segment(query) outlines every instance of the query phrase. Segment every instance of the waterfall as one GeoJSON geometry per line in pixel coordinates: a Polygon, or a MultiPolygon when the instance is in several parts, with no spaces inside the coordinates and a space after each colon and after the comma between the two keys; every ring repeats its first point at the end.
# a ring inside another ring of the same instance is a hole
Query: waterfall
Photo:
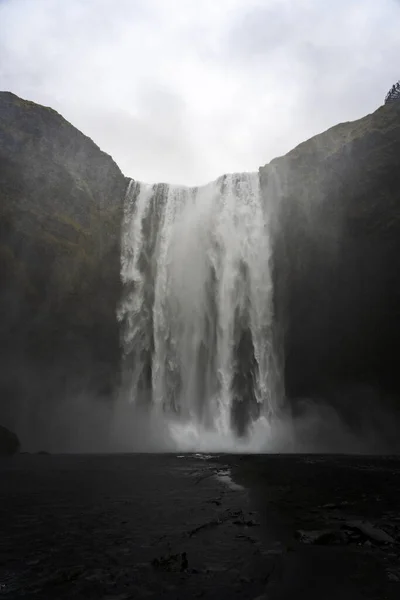
{"type": "Polygon", "coordinates": [[[122,232],[121,275],[124,289],[118,317],[121,322],[124,357],[124,386],[132,402],[158,412],[179,428],[200,434],[241,439],[251,432],[255,423],[270,419],[277,407],[274,380],[275,375],[273,343],[272,285],[270,263],[270,242],[268,210],[262,201],[258,173],[245,173],[224,176],[205,186],[194,188],[162,184],[150,185],[131,181],[126,195],[122,232]]]}

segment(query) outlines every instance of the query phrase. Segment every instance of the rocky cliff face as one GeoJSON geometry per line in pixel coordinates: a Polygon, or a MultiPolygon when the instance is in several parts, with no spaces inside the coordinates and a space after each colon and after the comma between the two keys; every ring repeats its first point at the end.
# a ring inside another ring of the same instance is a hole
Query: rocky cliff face
{"type": "MultiPolygon", "coordinates": [[[[24,428],[16,421],[24,415],[27,431],[40,413],[45,420],[47,407],[58,402],[60,397],[84,390],[98,397],[110,397],[117,383],[120,363],[119,332],[115,316],[120,294],[120,235],[123,200],[128,182],[111,158],[53,110],[22,100],[11,93],[0,93],[0,422],[17,430],[24,444],[24,428]]],[[[334,390],[361,384],[391,392],[400,390],[397,374],[398,343],[400,338],[400,162],[400,104],[391,104],[356,122],[342,124],[310,140],[260,170],[262,191],[270,205],[273,223],[273,268],[277,332],[287,395],[291,398],[328,396],[334,390]]]]}
{"type": "Polygon", "coordinates": [[[398,349],[400,334],[400,103],[382,107],[372,114],[356,122],[341,124],[302,144],[285,156],[260,169],[262,188],[267,199],[272,189],[280,200],[272,207],[274,218],[274,257],[275,309],[280,329],[280,338],[286,390],[290,397],[328,395],[332,390],[364,385],[388,392],[400,390],[397,372],[398,349]]]}
{"type": "Polygon", "coordinates": [[[119,335],[115,315],[120,292],[120,227],[123,202],[127,181],[113,160],[53,110],[21,99],[10,93],[0,93],[0,333],[1,371],[0,376],[1,412],[12,425],[21,399],[29,403],[32,396],[41,402],[53,402],[71,386],[106,395],[110,393],[119,371],[119,335]]]}

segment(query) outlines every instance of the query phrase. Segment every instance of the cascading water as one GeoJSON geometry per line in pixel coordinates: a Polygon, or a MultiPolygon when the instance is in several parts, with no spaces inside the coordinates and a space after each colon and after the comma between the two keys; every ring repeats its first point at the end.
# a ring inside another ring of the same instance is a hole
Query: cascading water
{"type": "Polygon", "coordinates": [[[270,245],[268,212],[261,199],[258,173],[225,175],[204,187],[190,188],[161,184],[153,186],[131,181],[127,192],[124,210],[121,269],[124,292],[119,312],[123,332],[125,389],[132,401],[160,412],[169,423],[173,435],[181,447],[205,449],[219,439],[221,448],[229,447],[238,440],[248,439],[260,423],[266,423],[276,410],[274,378],[275,374],[272,327],[272,287],[270,267],[270,245]]]}

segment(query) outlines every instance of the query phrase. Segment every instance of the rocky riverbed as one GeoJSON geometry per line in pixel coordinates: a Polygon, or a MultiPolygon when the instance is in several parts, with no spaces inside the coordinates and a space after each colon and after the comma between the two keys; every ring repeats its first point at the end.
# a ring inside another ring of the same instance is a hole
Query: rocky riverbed
{"type": "Polygon", "coordinates": [[[262,455],[258,456],[220,455],[21,455],[0,460],[0,598],[99,598],[121,600],[149,597],[175,599],[200,598],[329,599],[398,598],[400,593],[400,508],[398,502],[400,487],[400,458],[303,455],[262,455]]]}

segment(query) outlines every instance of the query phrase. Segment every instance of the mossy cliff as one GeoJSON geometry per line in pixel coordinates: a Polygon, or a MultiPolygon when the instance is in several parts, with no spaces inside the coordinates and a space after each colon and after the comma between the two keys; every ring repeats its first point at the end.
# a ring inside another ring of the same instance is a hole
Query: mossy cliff
{"type": "Polygon", "coordinates": [[[400,391],[397,363],[400,332],[400,103],[382,106],[374,113],[354,122],[341,124],[305,142],[283,157],[274,160],[260,170],[262,189],[266,198],[276,198],[271,207],[273,218],[273,263],[275,290],[275,305],[286,388],[289,397],[325,395],[335,389],[347,389],[351,386],[368,386],[386,392],[400,391]]]}
{"type": "Polygon", "coordinates": [[[66,387],[75,385],[100,394],[109,394],[119,370],[119,334],[115,316],[120,290],[120,228],[122,207],[127,181],[113,160],[53,110],[21,99],[10,93],[2,92],[0,96],[0,306],[1,372],[0,377],[1,411],[14,412],[14,403],[33,394],[47,400],[64,393],[66,387]]]}

